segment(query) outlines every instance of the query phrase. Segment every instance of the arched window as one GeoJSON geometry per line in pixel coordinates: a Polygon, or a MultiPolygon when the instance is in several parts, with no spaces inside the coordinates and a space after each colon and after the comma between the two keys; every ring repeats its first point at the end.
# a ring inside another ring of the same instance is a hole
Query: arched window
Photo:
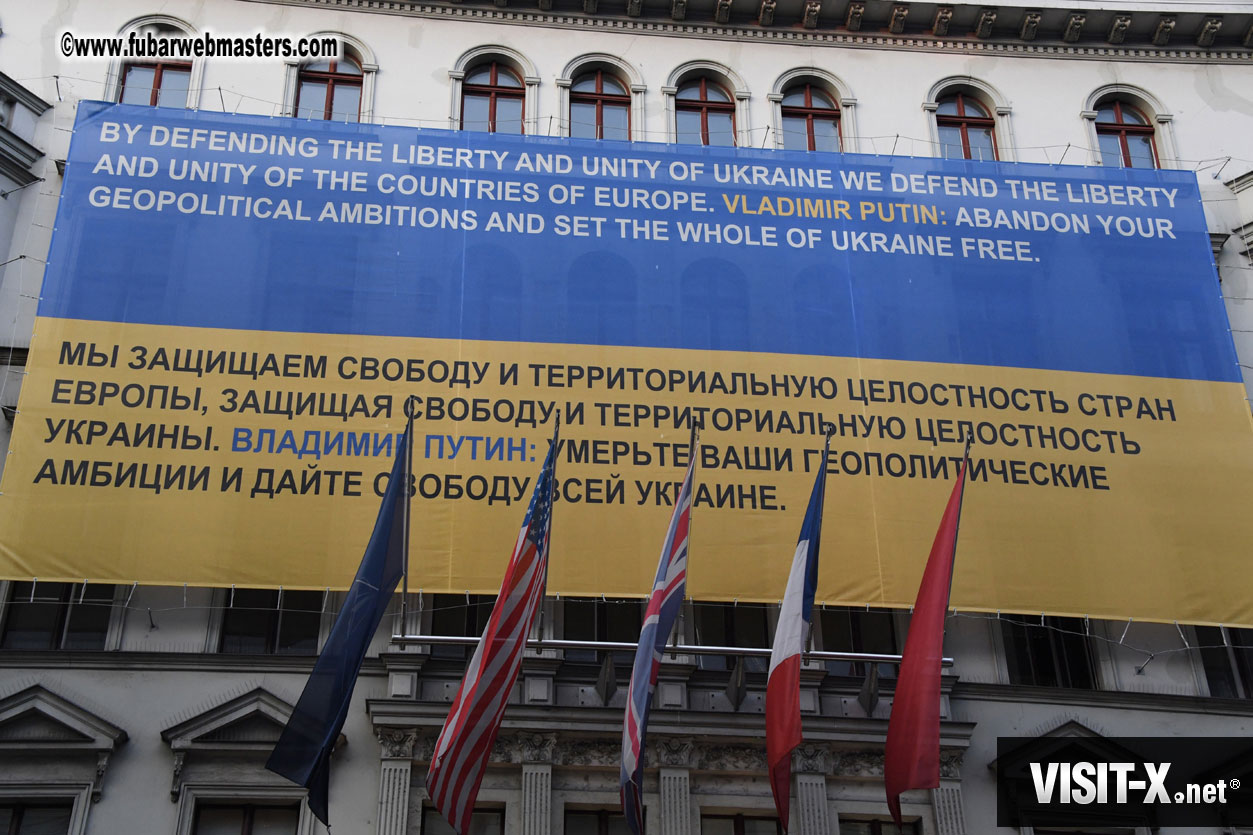
{"type": "Polygon", "coordinates": [[[570,90],[570,136],[580,138],[630,140],[630,116],[631,98],[629,88],[615,76],[601,68],[579,76],[572,82],[570,90]]]}
{"type": "Polygon", "coordinates": [[[949,159],[997,160],[998,156],[995,135],[995,121],[987,107],[968,93],[957,93],[938,99],[936,110],[936,126],[943,157],[949,159]]]}
{"type": "Polygon", "coordinates": [[[497,60],[479,65],[466,74],[462,88],[461,128],[467,130],[519,134],[523,133],[525,90],[523,83],[514,70],[497,60]]]}
{"type": "Polygon", "coordinates": [[[717,83],[703,76],[685,82],[678,87],[675,95],[676,141],[680,144],[692,144],[722,146],[735,146],[735,105],[730,95],[717,83]]]}
{"type": "Polygon", "coordinates": [[[791,86],[785,91],[781,102],[784,149],[837,152],[841,150],[841,141],[838,106],[828,93],[813,84],[807,82],[791,86]]]}
{"type": "Polygon", "coordinates": [[[1097,107],[1095,125],[1099,146],[1101,165],[1106,166],[1136,168],[1158,168],[1158,160],[1154,127],[1140,110],[1120,100],[1111,100],[1097,107]]]}
{"type": "Polygon", "coordinates": [[[362,98],[363,74],[361,65],[350,56],[337,60],[322,60],[301,67],[299,71],[295,109],[295,114],[299,118],[352,122],[359,122],[362,98]]]}
{"type": "Polygon", "coordinates": [[[182,62],[157,62],[153,63],[135,63],[124,65],[119,98],[119,103],[182,108],[187,106],[193,64],[182,62]]]}

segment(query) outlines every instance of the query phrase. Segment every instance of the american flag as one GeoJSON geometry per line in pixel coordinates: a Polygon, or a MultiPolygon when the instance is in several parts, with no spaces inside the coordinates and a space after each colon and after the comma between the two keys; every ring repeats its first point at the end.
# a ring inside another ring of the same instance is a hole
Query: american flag
{"type": "Polygon", "coordinates": [[[435,746],[426,784],[433,803],[458,835],[468,834],[475,802],[508,699],[520,669],[524,647],[545,588],[557,439],[555,433],[506,571],[501,590],[482,637],[477,646],[435,746]]]}
{"type": "Polygon", "coordinates": [[[632,671],[624,720],[620,782],[621,802],[626,822],[635,835],[641,835],[643,827],[642,803],[643,748],[651,698],[656,686],[663,651],[678,614],[684,596],[693,480],[697,454],[696,438],[694,433],[690,448],[690,462],[678,496],[663,546],[656,578],[645,615],[632,671]]]}

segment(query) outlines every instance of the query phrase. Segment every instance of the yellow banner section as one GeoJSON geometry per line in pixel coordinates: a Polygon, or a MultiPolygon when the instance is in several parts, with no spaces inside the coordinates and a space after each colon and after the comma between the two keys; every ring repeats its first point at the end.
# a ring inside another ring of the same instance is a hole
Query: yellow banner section
{"type": "Polygon", "coordinates": [[[831,604],[910,606],[956,469],[960,433],[971,428],[979,440],[963,511],[952,601],[960,609],[1253,625],[1247,554],[1253,531],[1253,432],[1241,385],[1005,368],[804,356],[195,329],[40,318],[0,496],[0,577],[300,588],[345,587],[355,571],[377,512],[406,396],[417,401],[410,589],[432,592],[496,591],[553,427],[543,416],[562,413],[559,498],[554,511],[549,594],[644,596],[651,584],[672,500],[686,461],[687,413],[703,417],[700,484],[692,517],[689,592],[696,599],[779,601],[821,450],[820,423],[834,423],[817,600],[831,604]]]}

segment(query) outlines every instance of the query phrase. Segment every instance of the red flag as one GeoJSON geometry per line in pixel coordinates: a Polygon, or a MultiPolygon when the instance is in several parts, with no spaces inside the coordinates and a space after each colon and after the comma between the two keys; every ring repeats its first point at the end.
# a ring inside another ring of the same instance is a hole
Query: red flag
{"type": "Polygon", "coordinates": [[[888,807],[897,826],[901,827],[900,795],[910,789],[938,788],[939,784],[940,688],[944,627],[949,600],[958,527],[968,459],[964,457],[957,481],[953,489],[931,549],[917,597],[908,633],[891,711],[885,751],[885,784],[888,807]]]}

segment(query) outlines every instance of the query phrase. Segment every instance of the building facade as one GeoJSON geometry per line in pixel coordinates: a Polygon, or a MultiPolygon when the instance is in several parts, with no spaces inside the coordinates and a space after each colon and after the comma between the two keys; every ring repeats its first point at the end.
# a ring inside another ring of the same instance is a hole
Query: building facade
{"type": "MultiPolygon", "coordinates": [[[[877,0],[561,0],[423,3],[406,0],[121,0],[0,10],[0,365],[1,440],[8,446],[60,193],[60,180],[79,102],[97,100],[268,116],[604,139],[1089,166],[1155,167],[1196,171],[1236,350],[1246,368],[1253,359],[1253,6],[1237,3],[944,4],[877,0]],[[346,49],[336,61],[64,59],[57,41],[66,30],[77,36],[265,33],[339,38],[346,49]]],[[[262,767],[324,641],[342,595],[326,592],[45,582],[17,577],[0,584],[0,825],[10,833],[311,833],[321,831],[292,786],[262,767]]],[[[908,830],[923,835],[996,832],[997,737],[1241,736],[1253,732],[1253,634],[1236,628],[957,612],[948,621],[942,728],[942,786],[903,797],[908,830]]],[[[630,660],[602,650],[529,650],[476,809],[475,833],[618,833],[619,736],[630,660]]],[[[391,616],[372,644],[332,766],[331,815],[336,831],[390,835],[449,832],[425,795],[424,778],[435,738],[464,671],[466,647],[401,640],[404,635],[477,636],[492,598],[413,591],[406,624],[391,616]]],[[[764,763],[764,658],[699,654],[666,657],[652,715],[645,787],[647,830],[665,835],[745,835],[779,831],[764,763]]],[[[895,668],[848,661],[810,661],[801,672],[806,741],[793,758],[793,832],[853,835],[890,832],[883,795],[883,752],[895,668]]],[[[639,634],[640,601],[589,597],[546,600],[536,637],[630,642],[639,634]]],[[[768,647],[778,607],[754,603],[687,602],[675,638],[680,645],[768,647]]],[[[816,613],[814,647],[824,650],[896,654],[902,649],[908,612],[828,607],[816,613]]]]}

